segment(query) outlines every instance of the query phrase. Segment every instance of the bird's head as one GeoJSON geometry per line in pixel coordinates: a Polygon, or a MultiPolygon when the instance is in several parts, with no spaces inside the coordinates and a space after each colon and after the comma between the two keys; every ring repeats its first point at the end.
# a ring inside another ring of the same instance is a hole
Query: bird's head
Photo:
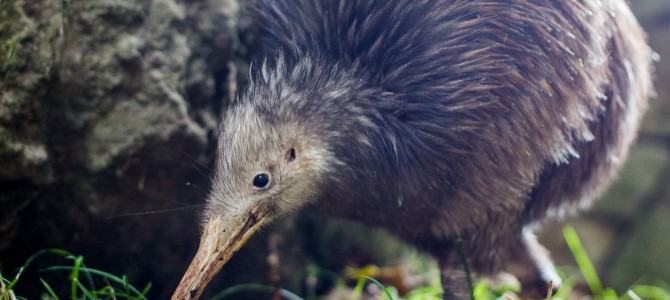
{"type": "Polygon", "coordinates": [[[295,211],[316,200],[319,196],[320,186],[323,176],[327,172],[331,155],[319,137],[310,133],[309,129],[300,120],[283,115],[280,107],[269,110],[250,101],[243,101],[230,109],[221,128],[218,147],[216,169],[205,214],[204,229],[198,251],[176,291],[172,299],[197,299],[208,283],[231,257],[262,225],[279,216],[295,211]]]}

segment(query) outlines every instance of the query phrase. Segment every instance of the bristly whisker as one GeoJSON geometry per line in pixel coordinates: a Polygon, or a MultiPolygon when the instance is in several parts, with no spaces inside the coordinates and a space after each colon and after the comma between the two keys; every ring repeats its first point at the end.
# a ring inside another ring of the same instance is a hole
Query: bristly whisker
{"type": "Polygon", "coordinates": [[[187,209],[203,207],[205,205],[203,204],[193,204],[195,205],[191,205],[180,207],[167,209],[151,211],[139,212],[135,212],[122,214],[111,216],[107,218],[108,220],[118,218],[125,217],[138,216],[155,214],[172,212],[179,211],[187,209]]]}
{"type": "Polygon", "coordinates": [[[198,171],[203,175],[206,175],[202,173],[211,173],[212,171],[212,167],[208,165],[206,165],[201,162],[195,157],[194,156],[189,154],[182,150],[182,154],[188,158],[188,159],[192,164],[191,166],[198,171]]]}

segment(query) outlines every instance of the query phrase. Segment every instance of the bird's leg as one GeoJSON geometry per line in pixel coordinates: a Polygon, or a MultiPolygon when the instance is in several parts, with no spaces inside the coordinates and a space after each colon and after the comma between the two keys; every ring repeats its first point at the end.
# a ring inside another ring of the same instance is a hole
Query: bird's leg
{"type": "Polygon", "coordinates": [[[466,273],[462,268],[458,268],[454,269],[450,267],[446,269],[442,268],[441,272],[441,276],[443,292],[443,300],[452,300],[469,299],[469,292],[467,282],[466,273]]]}
{"type": "Polygon", "coordinates": [[[459,257],[451,251],[450,255],[445,255],[445,257],[439,259],[439,264],[441,275],[441,280],[443,291],[443,299],[448,300],[470,299],[470,293],[468,285],[468,280],[463,263],[461,262],[459,257]]]}
{"type": "Polygon", "coordinates": [[[556,271],[555,267],[550,259],[548,251],[538,242],[533,232],[529,228],[524,228],[520,238],[520,242],[514,245],[510,251],[511,255],[507,269],[514,274],[521,283],[522,291],[522,295],[525,297],[542,298],[546,296],[550,281],[554,292],[559,288],[562,282],[556,271]]]}

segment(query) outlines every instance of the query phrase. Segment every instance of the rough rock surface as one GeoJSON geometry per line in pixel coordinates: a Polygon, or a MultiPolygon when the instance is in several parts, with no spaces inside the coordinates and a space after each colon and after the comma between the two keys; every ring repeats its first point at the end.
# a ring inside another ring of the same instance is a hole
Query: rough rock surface
{"type": "MultiPolygon", "coordinates": [[[[231,67],[229,61],[237,40],[236,28],[239,6],[235,0],[179,1],[168,0],[62,1],[58,0],[0,1],[0,254],[3,270],[13,270],[33,251],[46,247],[58,247],[83,254],[89,262],[106,261],[120,274],[127,273],[131,278],[151,274],[156,290],[170,291],[160,283],[175,284],[192,250],[182,245],[197,245],[197,207],[172,212],[130,216],[124,214],[175,208],[200,203],[206,191],[210,163],[219,113],[229,100],[231,67]],[[132,253],[139,259],[127,261],[132,253]]],[[[152,294],[157,298],[165,298],[165,294],[152,294]]]]}

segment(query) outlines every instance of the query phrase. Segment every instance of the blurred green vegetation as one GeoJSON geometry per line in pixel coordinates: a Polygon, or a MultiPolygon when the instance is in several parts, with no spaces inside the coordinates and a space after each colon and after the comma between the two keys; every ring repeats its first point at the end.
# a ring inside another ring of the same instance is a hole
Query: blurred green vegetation
{"type": "MultiPolygon", "coordinates": [[[[321,277],[337,277],[335,287],[326,295],[318,295],[309,288],[303,297],[283,288],[260,284],[241,284],[230,287],[214,295],[210,300],[222,300],[241,293],[269,299],[273,294],[289,300],[316,299],[402,299],[413,300],[440,299],[442,291],[436,264],[426,257],[413,253],[407,253],[407,269],[401,272],[385,270],[375,266],[368,266],[356,269],[350,268],[343,274],[333,274],[314,266],[306,272],[299,274],[307,285],[315,285],[321,277]],[[408,278],[414,273],[421,273],[423,280],[415,280],[407,286],[408,278]]],[[[52,265],[40,270],[39,274],[56,273],[67,278],[62,286],[53,286],[40,277],[43,287],[41,299],[76,299],[95,300],[120,299],[143,300],[150,298],[149,293],[152,284],[148,284],[141,290],[130,284],[126,276],[117,276],[101,270],[89,268],[84,265],[84,258],[59,249],[44,249],[31,256],[11,277],[7,277],[0,272],[0,300],[26,299],[13,294],[12,290],[19,282],[25,271],[38,258],[49,255],[59,257],[70,263],[70,265],[52,265]]],[[[658,280],[658,285],[633,285],[620,294],[615,289],[603,285],[575,229],[571,226],[564,226],[563,231],[565,242],[570,249],[577,267],[564,267],[561,271],[564,282],[552,298],[548,295],[547,299],[636,300],[640,299],[659,300],[670,300],[670,286],[658,280]],[[588,290],[581,290],[577,287],[583,282],[588,286],[588,290]]],[[[519,288],[518,284],[500,284],[485,280],[479,280],[471,291],[474,299],[481,300],[505,299],[509,300],[520,299],[517,295],[519,288]]]]}

